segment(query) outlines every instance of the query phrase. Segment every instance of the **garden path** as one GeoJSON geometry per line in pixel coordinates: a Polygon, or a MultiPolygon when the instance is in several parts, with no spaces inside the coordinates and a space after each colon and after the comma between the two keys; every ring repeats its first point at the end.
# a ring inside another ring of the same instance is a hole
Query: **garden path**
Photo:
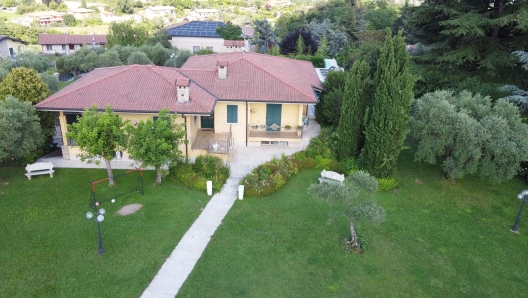
{"type": "Polygon", "coordinates": [[[230,165],[231,175],[220,192],[214,195],[203,211],[183,237],[145,291],[141,297],[146,298],[154,297],[159,298],[169,297],[173,298],[178,292],[197,262],[217,228],[237,199],[238,184],[243,177],[258,165],[275,157],[279,157],[283,154],[289,155],[306,148],[310,139],[318,134],[320,127],[316,122],[312,121],[308,130],[303,131],[303,145],[299,147],[236,147],[236,156],[230,165]]]}

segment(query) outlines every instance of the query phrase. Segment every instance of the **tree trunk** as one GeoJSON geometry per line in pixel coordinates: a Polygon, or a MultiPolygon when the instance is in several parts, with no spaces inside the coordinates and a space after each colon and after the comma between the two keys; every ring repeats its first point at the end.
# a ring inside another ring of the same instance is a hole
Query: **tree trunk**
{"type": "Polygon", "coordinates": [[[161,184],[162,180],[161,182],[161,167],[156,167],[156,177],[155,181],[156,183],[161,184]]]}
{"type": "Polygon", "coordinates": [[[346,240],[345,248],[350,251],[357,250],[357,252],[361,253],[361,248],[358,239],[353,222],[351,222],[350,230],[351,234],[351,239],[347,241],[346,240]]]}
{"type": "Polygon", "coordinates": [[[115,184],[114,182],[112,169],[111,166],[110,160],[109,160],[105,158],[104,160],[106,165],[108,175],[109,179],[109,185],[112,186],[115,184]]]}
{"type": "MultiPolygon", "coordinates": [[[[494,5],[496,8],[498,4],[498,17],[500,17],[504,11],[505,9],[505,0],[496,0],[494,4],[494,5]]],[[[500,26],[501,25],[496,25],[494,29],[493,30],[491,37],[494,41],[496,41],[498,37],[500,26]]]]}

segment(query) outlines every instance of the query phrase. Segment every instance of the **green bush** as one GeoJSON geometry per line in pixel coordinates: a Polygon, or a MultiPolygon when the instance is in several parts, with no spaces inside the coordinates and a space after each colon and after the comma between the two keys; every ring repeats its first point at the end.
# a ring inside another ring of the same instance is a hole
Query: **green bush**
{"type": "Polygon", "coordinates": [[[189,188],[202,191],[206,191],[206,182],[209,180],[213,182],[213,191],[219,192],[225,182],[229,177],[230,173],[229,169],[220,158],[208,155],[206,156],[200,156],[196,158],[194,163],[178,162],[171,166],[169,179],[184,185],[189,188]]]}
{"type": "Polygon", "coordinates": [[[395,178],[391,177],[387,178],[379,178],[375,179],[378,181],[378,191],[381,192],[392,190],[398,186],[398,184],[395,178]]]}

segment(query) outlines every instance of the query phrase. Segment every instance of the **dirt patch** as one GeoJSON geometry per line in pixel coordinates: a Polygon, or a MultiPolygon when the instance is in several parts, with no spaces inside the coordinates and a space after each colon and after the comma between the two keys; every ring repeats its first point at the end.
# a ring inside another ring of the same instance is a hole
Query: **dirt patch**
{"type": "Polygon", "coordinates": [[[143,205],[141,204],[130,204],[124,206],[117,211],[117,214],[124,216],[136,213],[139,209],[141,209],[143,205]]]}

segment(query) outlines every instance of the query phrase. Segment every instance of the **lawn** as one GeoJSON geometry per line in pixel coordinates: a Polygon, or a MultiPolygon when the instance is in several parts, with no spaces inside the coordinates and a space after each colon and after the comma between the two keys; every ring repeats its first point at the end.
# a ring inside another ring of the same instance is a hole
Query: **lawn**
{"type": "Polygon", "coordinates": [[[524,297],[528,290],[528,257],[525,250],[528,245],[528,217],[521,220],[519,236],[510,231],[521,203],[515,196],[522,190],[528,188],[526,180],[519,178],[497,186],[471,176],[456,183],[444,180],[441,170],[437,167],[414,163],[409,151],[400,156],[397,178],[400,184],[398,190],[378,195],[378,202],[387,212],[387,220],[378,227],[363,227],[359,231],[368,238],[368,246],[363,254],[345,253],[343,239],[349,230],[347,220],[338,220],[328,223],[328,212],[337,211],[307,195],[306,190],[311,183],[316,183],[321,170],[304,171],[293,178],[278,192],[265,198],[237,201],[213,237],[204,254],[179,292],[179,297],[463,297],[524,297]]]}
{"type": "MultiPolygon", "coordinates": [[[[89,181],[105,178],[106,169],[56,169],[53,179],[46,175],[36,176],[30,181],[26,180],[24,168],[0,167],[0,231],[0,297],[139,297],[210,198],[204,193],[188,190],[168,182],[162,185],[153,185],[154,171],[144,171],[145,196],[133,193],[118,197],[115,204],[108,202],[101,205],[107,210],[106,218],[100,225],[105,252],[102,256],[97,253],[97,225],[84,216],[90,210],[88,206],[91,192],[89,181]],[[116,211],[123,205],[137,203],[145,205],[137,213],[126,216],[117,215],[116,211]]],[[[119,193],[127,182],[137,183],[137,176],[127,175],[128,180],[120,178],[120,187],[109,190],[103,190],[104,186],[98,186],[98,201],[108,198],[114,189],[119,193]]],[[[124,171],[114,170],[115,175],[124,171]]]]}

